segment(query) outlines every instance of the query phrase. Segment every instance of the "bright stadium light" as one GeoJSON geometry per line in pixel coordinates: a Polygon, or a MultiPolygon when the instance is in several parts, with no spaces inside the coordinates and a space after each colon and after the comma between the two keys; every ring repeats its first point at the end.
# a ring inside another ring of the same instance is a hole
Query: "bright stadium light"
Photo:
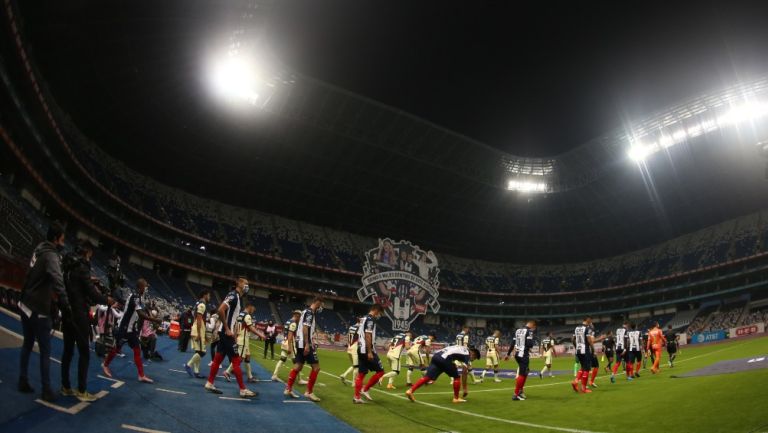
{"type": "Polygon", "coordinates": [[[516,191],[524,193],[543,193],[547,191],[548,187],[546,183],[515,179],[512,179],[508,181],[507,189],[511,191],[516,191]]]}
{"type": "Polygon", "coordinates": [[[214,61],[211,67],[210,74],[210,81],[212,89],[218,96],[226,100],[244,102],[251,105],[255,105],[260,96],[258,90],[259,76],[255,66],[254,62],[240,55],[229,55],[224,58],[214,61]]]}
{"type": "Polygon", "coordinates": [[[639,163],[644,161],[647,156],[654,152],[654,147],[658,146],[652,146],[641,144],[636,144],[631,146],[628,152],[629,157],[634,161],[639,163]]]}

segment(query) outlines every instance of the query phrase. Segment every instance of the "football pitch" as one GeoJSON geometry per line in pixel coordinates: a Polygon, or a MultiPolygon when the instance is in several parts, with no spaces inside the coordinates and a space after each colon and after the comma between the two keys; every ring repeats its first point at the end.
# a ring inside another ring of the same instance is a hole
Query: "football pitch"
{"type": "MultiPolygon", "coordinates": [[[[396,391],[376,386],[370,394],[375,400],[365,405],[352,405],[353,387],[342,384],[338,377],[349,366],[346,353],[320,349],[321,372],[315,392],[323,400],[319,404],[329,412],[363,432],[531,432],[592,432],[615,433],[676,432],[730,432],[757,433],[768,432],[768,367],[734,373],[679,377],[723,361],[736,360],[754,367],[760,358],[768,356],[768,336],[704,346],[683,346],[673,369],[668,368],[666,352],[663,357],[661,373],[653,376],[646,368],[641,373],[641,377],[630,382],[618,374],[616,384],[611,384],[602,364],[596,382],[599,387],[591,394],[576,394],[571,387],[573,356],[565,355],[554,360],[553,369],[561,373],[552,377],[529,376],[525,389],[527,401],[511,401],[515,379],[506,376],[501,383],[494,383],[490,375],[482,384],[469,384],[468,402],[460,404],[452,404],[452,386],[444,374],[432,385],[420,388],[416,393],[417,403],[412,403],[405,398],[405,370],[395,380],[396,391]]],[[[271,372],[276,362],[262,359],[263,347],[260,342],[253,342],[254,359],[271,372]]],[[[531,363],[531,372],[541,371],[544,361],[534,358],[531,363]]],[[[515,370],[517,365],[512,360],[502,363],[501,369],[515,370]]],[[[283,368],[279,377],[287,379],[288,368],[283,368]]],[[[306,366],[302,374],[308,375],[310,369],[306,366]]],[[[295,390],[303,392],[303,387],[297,385],[295,390]]],[[[421,375],[415,371],[414,381],[421,375]]],[[[482,367],[483,360],[475,368],[482,367]]]]}

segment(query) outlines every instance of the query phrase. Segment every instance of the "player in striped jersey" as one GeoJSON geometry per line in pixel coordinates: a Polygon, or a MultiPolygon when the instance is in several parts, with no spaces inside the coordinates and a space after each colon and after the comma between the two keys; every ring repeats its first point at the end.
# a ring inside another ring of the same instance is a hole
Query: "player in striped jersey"
{"type": "MultiPolygon", "coordinates": [[[[237,327],[236,331],[237,339],[238,354],[244,362],[244,368],[248,382],[253,384],[256,380],[252,373],[250,362],[250,340],[249,336],[252,332],[261,338],[266,340],[266,335],[254,326],[253,315],[255,311],[255,305],[248,303],[238,317],[237,322],[237,327]]],[[[228,368],[224,373],[225,378],[229,381],[229,376],[233,369],[233,365],[231,363],[228,368]]]]}
{"type": "MultiPolygon", "coordinates": [[[[456,337],[455,341],[455,345],[467,347],[470,345],[470,328],[467,326],[463,326],[461,331],[456,337]]],[[[467,377],[471,376],[473,380],[473,384],[478,384],[483,381],[477,379],[472,371],[471,366],[467,365],[463,365],[457,361],[457,366],[462,368],[466,370],[468,374],[466,375],[462,375],[462,380],[465,391],[466,392],[467,377]]]]}
{"type": "Polygon", "coordinates": [[[351,365],[340,377],[342,384],[347,385],[349,381],[347,377],[350,373],[353,375],[353,379],[357,374],[357,370],[359,362],[358,357],[358,334],[360,319],[359,319],[349,327],[347,337],[347,352],[351,365]]]}
{"type": "Polygon", "coordinates": [[[394,377],[398,375],[400,371],[401,357],[406,346],[406,344],[410,344],[408,335],[404,333],[398,333],[391,339],[387,356],[390,366],[390,371],[383,376],[382,379],[388,379],[387,389],[396,389],[393,383],[394,377]]]}
{"type": "Polygon", "coordinates": [[[206,290],[201,290],[198,300],[194,307],[194,311],[195,317],[191,332],[192,348],[195,353],[184,366],[185,370],[190,377],[202,378],[206,377],[199,373],[201,359],[205,356],[208,342],[206,339],[206,323],[208,319],[207,306],[210,299],[210,291],[206,290]]]}
{"type": "Polygon", "coordinates": [[[505,357],[505,361],[509,359],[510,354],[514,351],[514,356],[518,366],[516,381],[515,393],[513,397],[514,401],[522,401],[526,399],[523,389],[529,373],[530,353],[530,349],[534,347],[534,333],[536,329],[536,321],[530,319],[523,328],[516,330],[513,344],[510,347],[505,357]]]}
{"type": "MultiPolygon", "coordinates": [[[[435,381],[441,373],[445,373],[454,380],[452,382],[454,392],[453,403],[462,403],[467,401],[459,396],[461,383],[457,365],[459,364],[470,365],[472,361],[480,358],[480,353],[476,348],[457,345],[452,345],[436,352],[432,357],[426,374],[409,389],[405,393],[408,398],[413,402],[415,402],[414,392],[423,385],[431,381],[435,381]]],[[[461,375],[465,376],[468,373],[466,368],[461,375]]]]}
{"type": "Polygon", "coordinates": [[[642,360],[642,340],[641,331],[637,330],[637,327],[635,323],[630,323],[630,329],[627,333],[627,353],[626,357],[627,375],[628,380],[639,377],[639,375],[635,370],[639,370],[642,360]]]}
{"type": "Polygon", "coordinates": [[[488,369],[492,369],[494,376],[494,382],[498,383],[502,381],[498,376],[499,359],[498,348],[500,341],[501,330],[496,330],[492,335],[486,338],[486,369],[484,369],[481,375],[482,380],[484,380],[488,369]]]}
{"type": "Polygon", "coordinates": [[[546,337],[541,341],[540,352],[543,354],[545,367],[541,371],[539,376],[542,380],[545,374],[545,373],[549,372],[549,377],[554,377],[551,371],[552,363],[552,359],[554,354],[555,348],[555,341],[552,332],[548,332],[546,337]]]}
{"type": "Polygon", "coordinates": [[[134,353],[134,362],[136,366],[138,374],[138,381],[145,383],[153,383],[153,381],[144,374],[143,363],[141,356],[139,337],[140,325],[141,320],[146,320],[161,324],[161,319],[152,317],[144,311],[142,299],[149,286],[145,279],[141,278],[137,281],[137,291],[128,295],[122,315],[115,334],[116,345],[107,356],[102,366],[103,371],[105,376],[111,378],[112,374],[109,366],[112,361],[119,352],[124,344],[127,343],[134,353]]]}
{"type": "Polygon", "coordinates": [[[610,377],[611,383],[615,383],[615,376],[623,361],[627,369],[627,374],[629,377],[629,370],[626,364],[627,334],[629,324],[626,320],[622,326],[616,330],[615,337],[615,355],[616,363],[613,367],[611,378],[610,377]]]}
{"type": "Polygon", "coordinates": [[[431,351],[432,342],[436,340],[434,336],[420,335],[414,339],[407,351],[406,356],[406,365],[408,369],[406,376],[406,386],[412,386],[412,373],[415,368],[422,369],[425,367],[425,362],[431,351]]]}
{"type": "Polygon", "coordinates": [[[316,315],[322,311],[324,298],[317,296],[309,307],[303,311],[299,319],[295,342],[295,361],[294,366],[290,373],[284,392],[285,397],[298,398],[292,389],[298,375],[306,362],[311,365],[311,371],[304,396],[315,403],[321,401],[313,392],[314,387],[320,370],[320,366],[314,341],[314,337],[316,325],[316,315]]]}
{"type": "Polygon", "coordinates": [[[279,381],[278,373],[280,369],[285,363],[289,357],[293,362],[294,356],[294,346],[295,336],[301,314],[301,310],[296,310],[292,312],[292,318],[284,324],[283,334],[284,334],[283,340],[281,344],[281,350],[280,357],[273,372],[271,379],[274,381],[279,381]]]}
{"type": "Polygon", "coordinates": [[[381,379],[384,374],[383,368],[376,352],[375,342],[376,334],[376,322],[382,314],[383,310],[380,304],[375,304],[371,306],[368,314],[361,319],[360,326],[358,330],[358,372],[355,379],[354,390],[353,403],[358,404],[364,403],[360,396],[364,396],[368,400],[373,400],[368,391],[373,386],[381,379]],[[363,388],[363,382],[367,373],[372,370],[375,373],[363,388]]]}
{"type": "Polygon", "coordinates": [[[225,357],[228,358],[233,367],[233,371],[239,387],[239,394],[241,398],[252,398],[258,394],[246,388],[243,381],[241,366],[241,358],[238,352],[236,336],[238,318],[242,310],[243,302],[242,297],[249,291],[248,280],[244,277],[237,277],[234,289],[225,298],[218,309],[218,314],[222,321],[222,328],[217,346],[217,352],[214,357],[205,389],[210,392],[216,394],[222,393],[214,384],[215,378],[225,357]]]}
{"type": "Polygon", "coordinates": [[[577,359],[580,365],[580,369],[577,374],[576,378],[572,383],[573,391],[584,393],[589,393],[593,392],[587,386],[591,368],[594,351],[594,330],[592,326],[592,321],[591,317],[586,317],[582,324],[574,329],[574,344],[577,359]],[[582,387],[580,391],[578,385],[581,382],[582,387]]]}

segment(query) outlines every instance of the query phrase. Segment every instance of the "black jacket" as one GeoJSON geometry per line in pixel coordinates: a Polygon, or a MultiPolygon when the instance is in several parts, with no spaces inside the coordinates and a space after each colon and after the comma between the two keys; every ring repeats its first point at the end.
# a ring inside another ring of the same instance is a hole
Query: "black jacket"
{"type": "Polygon", "coordinates": [[[64,271],[65,285],[71,309],[73,314],[73,318],[79,322],[85,321],[87,323],[89,312],[91,305],[101,304],[106,305],[108,301],[106,296],[102,295],[96,288],[91,279],[91,270],[90,263],[81,258],[65,257],[64,271]]]}
{"type": "Polygon", "coordinates": [[[56,244],[46,241],[39,244],[35,249],[25,283],[22,289],[21,302],[34,313],[45,315],[51,315],[54,300],[58,299],[60,306],[68,304],[60,263],[61,259],[56,244]]]}

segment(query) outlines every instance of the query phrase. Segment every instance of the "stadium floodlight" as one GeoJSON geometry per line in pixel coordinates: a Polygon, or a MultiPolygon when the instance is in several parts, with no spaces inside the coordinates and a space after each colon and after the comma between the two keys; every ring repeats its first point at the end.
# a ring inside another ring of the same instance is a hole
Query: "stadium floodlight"
{"type": "Polygon", "coordinates": [[[213,91],[220,97],[227,100],[245,102],[251,105],[255,105],[260,96],[257,90],[259,81],[258,72],[255,67],[255,63],[242,55],[230,54],[224,58],[213,62],[210,73],[210,80],[213,91]]]}
{"type": "Polygon", "coordinates": [[[629,148],[628,154],[631,159],[636,162],[639,163],[643,162],[647,156],[654,152],[657,147],[655,144],[651,145],[646,145],[637,143],[629,148]]]}
{"type": "Polygon", "coordinates": [[[543,182],[537,182],[525,180],[515,179],[510,179],[508,182],[507,189],[511,191],[516,191],[524,193],[542,193],[547,192],[548,188],[547,184],[543,182]]]}

